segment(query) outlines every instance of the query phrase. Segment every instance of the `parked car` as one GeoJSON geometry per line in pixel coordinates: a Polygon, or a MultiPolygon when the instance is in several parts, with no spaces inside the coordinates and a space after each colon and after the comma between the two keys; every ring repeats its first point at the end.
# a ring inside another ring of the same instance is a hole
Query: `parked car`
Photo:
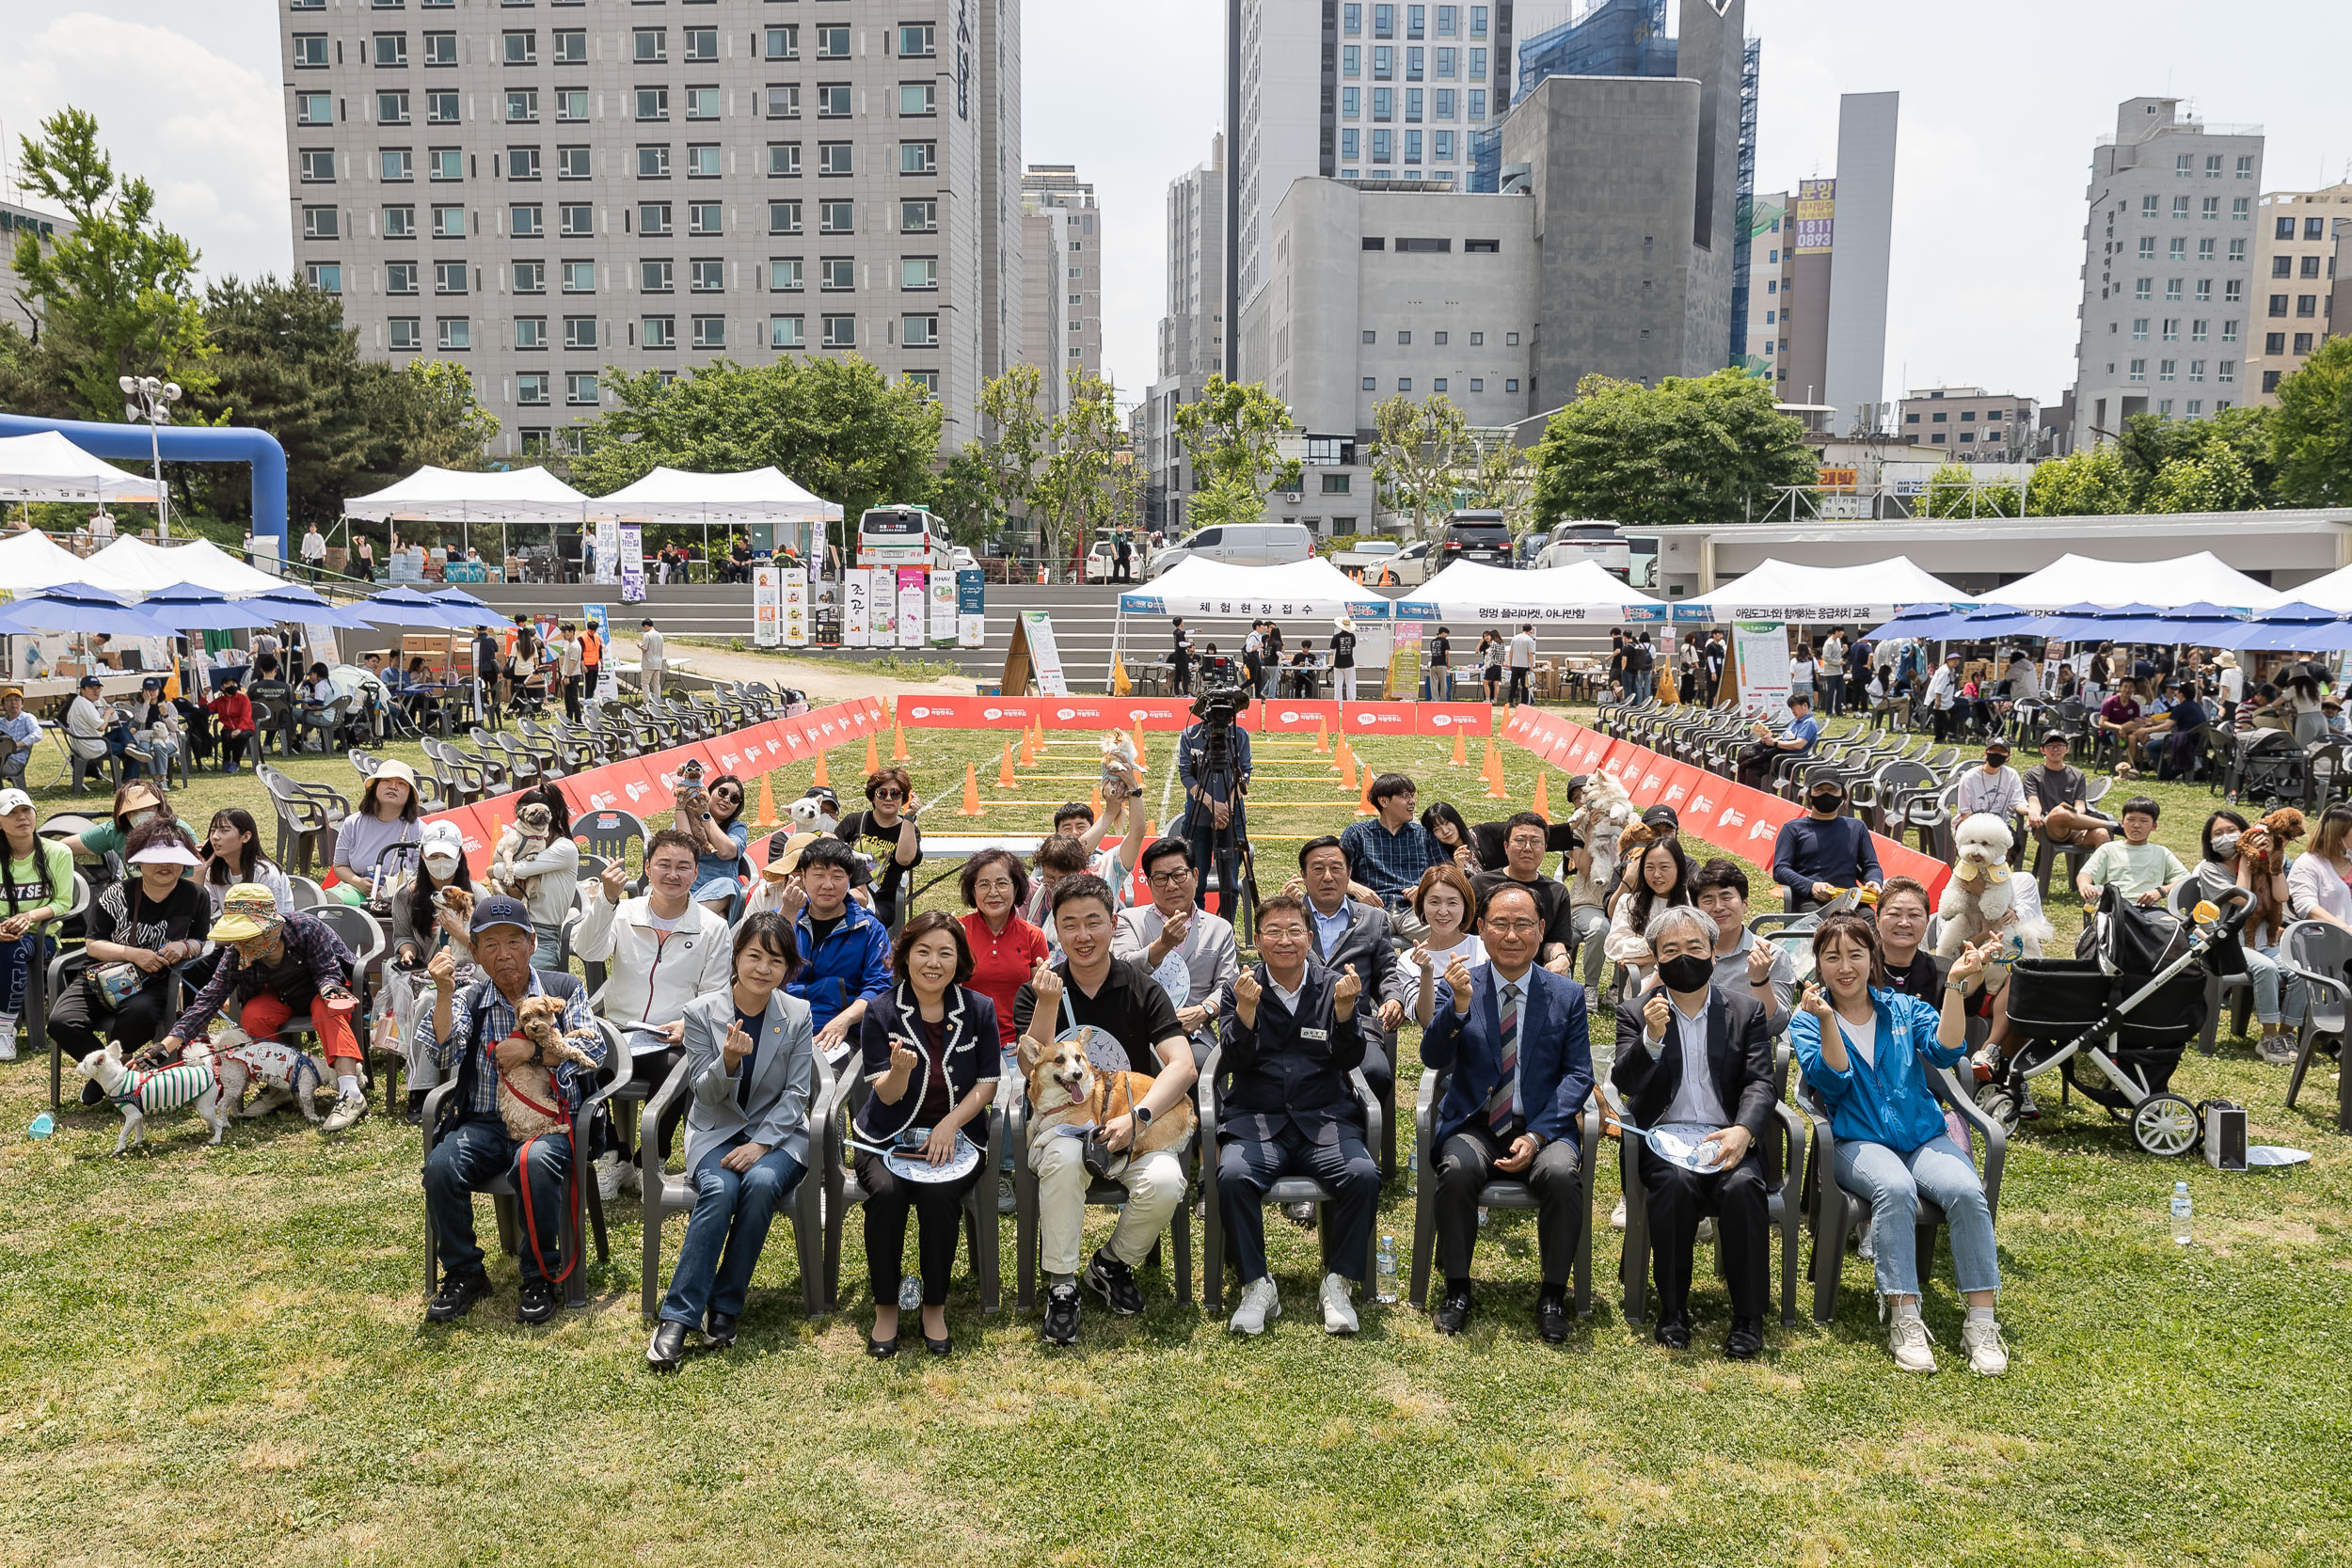
{"type": "Polygon", "coordinates": [[[1084,578],[1087,582],[1107,582],[1114,574],[1116,569],[1116,556],[1114,547],[1108,541],[1098,541],[1093,546],[1086,558],[1084,565],[1084,578]]]}
{"type": "Polygon", "coordinates": [[[1153,553],[1144,575],[1153,579],[1184,560],[1198,557],[1228,564],[1254,566],[1284,564],[1309,560],[1314,553],[1312,538],[1304,525],[1293,523],[1234,524],[1203,528],[1153,553]]]}
{"type": "Polygon", "coordinates": [[[1627,578],[1630,562],[1629,545],[1613,522],[1581,520],[1558,523],[1546,534],[1534,536],[1540,547],[1534,563],[1544,568],[1565,566],[1582,560],[1592,560],[1621,579],[1627,578]]]}
{"type": "Polygon", "coordinates": [[[1457,511],[1451,514],[1438,541],[1438,555],[1442,565],[1464,560],[1510,569],[1517,564],[1508,526],[1501,511],[1457,511]]]}
{"type": "Polygon", "coordinates": [[[1364,540],[1330,558],[1335,566],[1367,583],[1378,584],[1384,573],[1394,585],[1416,586],[1426,579],[1431,543],[1426,541],[1406,544],[1393,540],[1364,540]]]}

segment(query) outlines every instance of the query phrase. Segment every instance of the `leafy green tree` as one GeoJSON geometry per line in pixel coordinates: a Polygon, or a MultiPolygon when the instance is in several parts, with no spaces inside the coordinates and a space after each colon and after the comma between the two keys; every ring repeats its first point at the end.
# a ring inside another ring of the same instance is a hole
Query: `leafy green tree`
{"type": "Polygon", "coordinates": [[[2280,502],[2296,508],[2352,505],[2352,338],[2339,337],[2323,345],[2298,371],[2281,379],[2278,390],[2280,402],[2269,426],[2280,502]]]}
{"type": "Polygon", "coordinates": [[[479,406],[469,370],[450,360],[418,359],[397,368],[368,366],[359,386],[365,424],[374,438],[366,462],[368,475],[389,481],[425,466],[462,470],[483,469],[487,443],[499,434],[499,420],[479,406]]]}
{"type": "Polygon", "coordinates": [[[2245,466],[2229,445],[2216,444],[2201,456],[2182,456],[2167,460],[2143,489],[2140,507],[2150,513],[2225,512],[2243,510],[2259,504],[2256,489],[2245,466]]]}
{"type": "MultiPolygon", "coordinates": [[[[373,385],[390,372],[361,363],[355,331],[343,328],[340,300],[299,282],[284,282],[266,276],[248,283],[230,277],[207,288],[204,311],[206,329],[216,348],[212,388],[191,400],[194,414],[206,423],[258,427],[276,436],[287,453],[289,515],[296,531],[311,522],[331,529],[378,442],[370,430],[373,385]]],[[[219,516],[242,510],[247,494],[245,471],[232,466],[189,465],[186,477],[199,507],[219,516]]]]}
{"type": "Polygon", "coordinates": [[[1193,402],[1178,405],[1174,420],[1184,450],[1193,462],[1198,491],[1187,505],[1187,516],[1193,525],[1254,521],[1263,516],[1266,494],[1275,489],[1291,490],[1300,488],[1302,465],[1280,455],[1279,440],[1292,429],[1290,410],[1260,383],[1233,383],[1215,374],[1193,402]]]}
{"type": "Polygon", "coordinates": [[[1098,375],[1075,369],[1069,372],[1069,397],[1067,408],[1053,420],[1047,436],[1048,457],[1030,492],[1037,515],[1045,526],[1046,559],[1075,563],[1082,559],[1093,529],[1118,517],[1125,477],[1133,466],[1118,462],[1128,439],[1117,413],[1114,388],[1098,375]]]}
{"type": "Polygon", "coordinates": [[[932,510],[948,526],[952,539],[977,552],[999,531],[1000,520],[989,461],[983,442],[972,440],[942,465],[933,494],[932,510]]]}
{"type": "Polygon", "coordinates": [[[984,385],[978,407],[986,432],[977,451],[985,467],[999,522],[1027,521],[1033,514],[1041,467],[1048,454],[1052,420],[1041,405],[1042,372],[1034,364],[1017,364],[984,385]]]}
{"type": "MultiPolygon", "coordinates": [[[[41,342],[10,323],[0,322],[0,410],[42,418],[72,419],[81,417],[86,411],[74,403],[61,380],[61,363],[48,343],[56,336],[49,333],[41,342]]],[[[38,319],[28,323],[38,331],[38,319]]]]}
{"type": "Polygon", "coordinates": [[[2185,460],[2201,465],[2217,476],[2233,471],[2233,465],[2214,462],[2217,453],[2227,452],[2247,478],[2247,485],[2228,510],[2265,506],[2277,481],[2268,407],[2231,408],[2204,418],[2187,419],[2158,415],[2138,415],[2127,420],[2116,446],[2136,487],[2144,494],[2167,465],[2185,460]]]}
{"type": "Polygon", "coordinates": [[[2122,515],[2139,511],[2138,487],[2114,444],[2104,444],[2036,466],[2027,487],[2027,513],[2039,516],[2068,516],[2122,515]]]}
{"type": "Polygon", "coordinates": [[[69,107],[42,121],[40,139],[23,137],[20,169],[26,187],[62,211],[73,223],[46,250],[36,235],[20,234],[13,258],[24,295],[42,309],[42,346],[51,352],[54,380],[79,414],[92,419],[118,420],[124,403],[117,382],[121,374],[154,375],[178,382],[193,395],[210,388],[210,345],[193,279],[199,254],[183,238],[164,229],[154,216],[154,191],[143,179],[119,180],[110,159],[99,145],[97,120],[87,112],[69,107]]]}
{"type": "Polygon", "coordinates": [[[1373,470],[1379,502],[1389,513],[1410,516],[1414,540],[1428,538],[1430,516],[1450,508],[1462,478],[1458,468],[1471,443],[1467,416],[1440,392],[1419,404],[1398,394],[1376,404],[1374,408],[1373,470]]]}
{"type": "Polygon", "coordinates": [[[1768,514],[1787,488],[1813,488],[1820,467],[1798,421],[1776,411],[1771,386],[1728,369],[1699,378],[1667,378],[1654,388],[1595,374],[1584,377],[1573,401],[1553,417],[1537,447],[1534,513],[1541,525],[1567,517],[1608,519],[1629,525],[1730,521],[1768,514]]]}
{"type": "Polygon", "coordinates": [[[1486,442],[1465,481],[1466,504],[1471,508],[1501,511],[1515,541],[1526,534],[1534,522],[1534,499],[1537,472],[1531,456],[1532,450],[1506,438],[1486,442]]]}
{"type": "Polygon", "coordinates": [[[1195,530],[1215,526],[1255,523],[1263,520],[1267,492],[1242,474],[1227,473],[1214,477],[1188,499],[1184,515],[1188,528],[1195,530]]]}
{"type": "Polygon", "coordinates": [[[723,472],[773,465],[818,496],[841,504],[845,514],[836,542],[849,537],[861,512],[879,504],[927,504],[933,493],[943,408],[919,382],[888,383],[876,366],[857,356],[831,356],[750,366],[722,359],[667,383],[659,372],[607,372],[607,384],[620,405],[581,427],[582,450],[572,465],[573,483],[593,496],[606,494],[642,477],[657,465],[704,472],[723,472]]]}
{"type": "Polygon", "coordinates": [[[2009,517],[2019,515],[2023,497],[2018,487],[2008,483],[1980,483],[1977,473],[1965,464],[1947,463],[1931,475],[1928,487],[1926,515],[1939,518],[1978,516],[2009,517]]]}

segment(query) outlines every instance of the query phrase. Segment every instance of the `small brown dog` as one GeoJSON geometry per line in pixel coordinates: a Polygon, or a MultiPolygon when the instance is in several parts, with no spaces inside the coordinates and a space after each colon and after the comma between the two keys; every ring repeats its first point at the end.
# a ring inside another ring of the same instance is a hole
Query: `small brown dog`
{"type": "Polygon", "coordinates": [[[557,997],[537,996],[525,999],[516,1008],[518,1037],[500,1041],[492,1053],[500,1069],[496,1105],[511,1137],[519,1140],[567,1130],[553,1082],[553,1067],[567,1062],[595,1069],[596,1061],[559,1033],[564,1003],[557,997]]]}
{"type": "MultiPolygon", "coordinates": [[[[1025,1035],[1020,1045],[1020,1057],[1027,1082],[1032,1113],[1028,1130],[1033,1153],[1064,1126],[1093,1129],[1129,1112],[1148,1096],[1155,1079],[1134,1071],[1113,1074],[1098,1071],[1086,1054],[1091,1030],[1082,1028],[1041,1053],[1025,1035]]],[[[1193,1102],[1187,1098],[1142,1129],[1124,1153],[1132,1155],[1147,1154],[1180,1147],[1193,1130],[1197,1115],[1193,1102]]]]}
{"type": "Polygon", "coordinates": [[[2245,928],[2249,932],[2268,932],[2275,938],[2288,924],[2284,906],[2273,895],[2273,879],[2285,873],[2291,846],[2305,836],[2307,825],[2304,814],[2296,808],[2283,807],[2267,814],[2255,824],[2264,836],[2259,849],[2241,851],[2250,854],[2255,876],[2253,879],[2254,912],[2245,928]]]}
{"type": "Polygon", "coordinates": [[[435,894],[435,902],[441,909],[453,914],[462,926],[469,926],[473,905],[473,894],[467,888],[452,885],[438,889],[435,894]]]}

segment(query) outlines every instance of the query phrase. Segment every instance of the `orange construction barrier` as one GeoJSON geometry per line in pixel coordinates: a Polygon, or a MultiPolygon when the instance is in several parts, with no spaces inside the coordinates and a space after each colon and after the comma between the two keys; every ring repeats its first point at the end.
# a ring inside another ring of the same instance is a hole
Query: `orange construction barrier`
{"type": "Polygon", "coordinates": [[[1005,742],[997,783],[1001,788],[1014,785],[1017,782],[1014,770],[1014,762],[1011,743],[1009,739],[1005,742]]]}
{"type": "Polygon", "coordinates": [[[1550,808],[1548,796],[1548,782],[1544,769],[1539,766],[1537,783],[1529,810],[1539,816],[1549,817],[1550,808]]]}
{"type": "Polygon", "coordinates": [[[968,817],[985,815],[980,804],[975,766],[968,761],[962,803],[956,815],[968,817]]]}
{"type": "Polygon", "coordinates": [[[820,786],[830,786],[826,755],[821,750],[817,755],[812,784],[812,787],[820,786]]]}
{"type": "Polygon", "coordinates": [[[1465,734],[1463,730],[1455,729],[1454,748],[1450,763],[1454,767],[1468,767],[1465,734]]]}
{"type": "Polygon", "coordinates": [[[869,735],[864,761],[865,770],[869,776],[880,769],[881,765],[878,756],[877,736],[869,735]]]}
{"type": "Polygon", "coordinates": [[[763,773],[761,777],[758,809],[758,815],[752,825],[762,830],[771,829],[778,825],[772,789],[772,774],[763,773]]]}
{"type": "Polygon", "coordinates": [[[909,760],[902,725],[894,723],[894,743],[891,760],[895,762],[901,762],[909,760]]]}

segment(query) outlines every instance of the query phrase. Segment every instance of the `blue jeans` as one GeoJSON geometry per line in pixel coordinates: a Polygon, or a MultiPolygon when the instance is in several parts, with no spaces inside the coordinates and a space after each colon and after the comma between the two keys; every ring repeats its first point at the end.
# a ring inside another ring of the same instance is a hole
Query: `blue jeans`
{"type": "Polygon", "coordinates": [[[743,1311],[749,1283],[780,1201],[801,1181],[803,1166],[785,1149],[773,1149],[740,1175],[721,1164],[724,1155],[746,1141],[739,1136],[707,1151],[691,1176],[698,1194],[661,1313],[662,1320],[700,1328],[707,1309],[737,1317],[743,1311]]]}
{"type": "Polygon", "coordinates": [[[2254,994],[2255,1017],[2265,1026],[2279,1023],[2299,1024],[2304,1011],[2304,983],[2300,975],[2287,973],[2280,959],[2278,943],[2259,948],[2247,943],[2242,950],[2254,994]]]}
{"type": "Polygon", "coordinates": [[[1998,1290],[1999,1275],[1991,1214],[1981,1183],[1967,1155],[1944,1134],[1904,1154],[1877,1142],[1841,1141],[1836,1145],[1836,1174],[1840,1187],[1870,1203],[1869,1233],[1873,1243],[1877,1288],[1883,1295],[1918,1295],[1915,1226],[1922,1196],[1941,1206],[1947,1219],[1958,1286],[1963,1291],[1998,1290]]]}
{"type": "Polygon", "coordinates": [[[0,943],[0,1017],[14,1019],[22,1012],[26,997],[30,967],[35,961],[46,965],[57,947],[54,937],[43,933],[29,933],[24,936],[0,943]]]}
{"type": "MultiPolygon", "coordinates": [[[[516,1177],[521,1143],[511,1138],[494,1112],[460,1122],[436,1144],[423,1164],[422,1180],[443,1270],[453,1277],[483,1273],[485,1255],[476,1242],[472,1196],[501,1177],[516,1177]]],[[[567,1136],[533,1139],[530,1147],[530,1227],[519,1252],[520,1272],[525,1282],[545,1279],[540,1259],[561,1267],[558,1252],[559,1220],[567,1197],[564,1181],[572,1155],[567,1136]]]]}
{"type": "Polygon", "coordinates": [[[535,941],[532,963],[535,969],[555,973],[566,973],[561,955],[561,927],[534,923],[532,927],[535,941]]]}

